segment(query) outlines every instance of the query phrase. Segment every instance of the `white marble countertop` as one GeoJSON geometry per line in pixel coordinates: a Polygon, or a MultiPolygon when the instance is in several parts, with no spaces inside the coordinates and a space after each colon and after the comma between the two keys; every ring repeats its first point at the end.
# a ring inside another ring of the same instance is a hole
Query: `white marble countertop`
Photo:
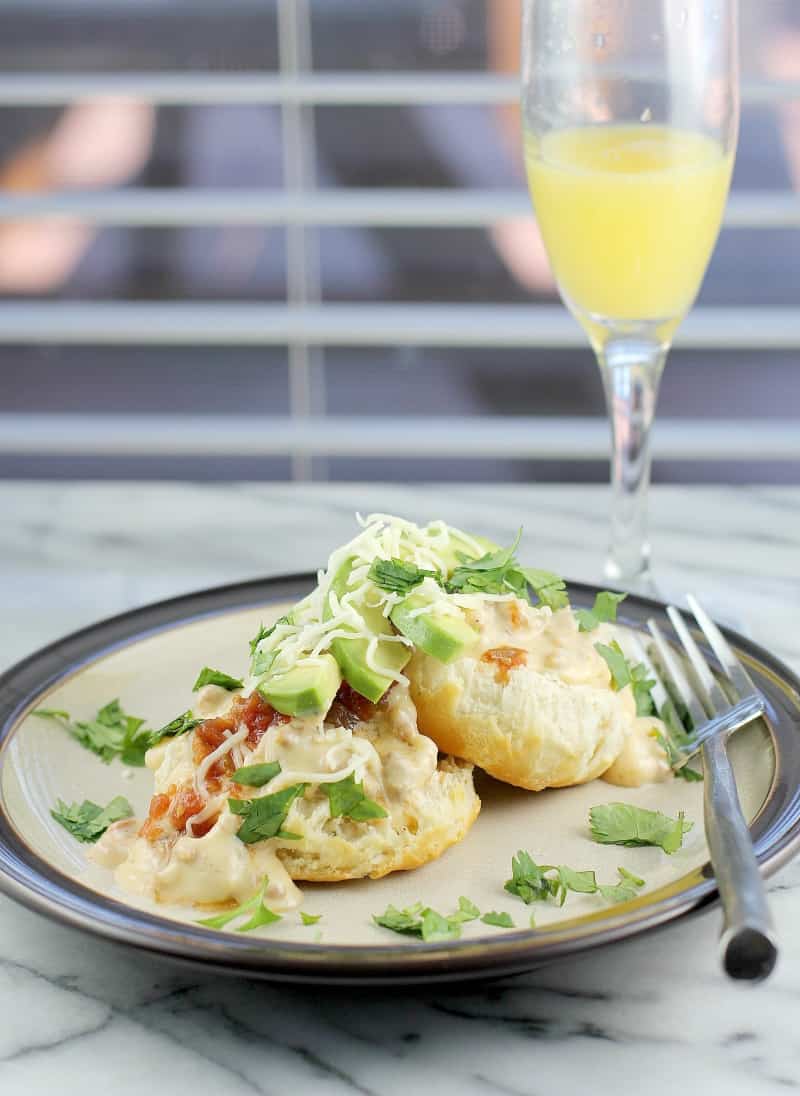
{"type": "MultiPolygon", "coordinates": [[[[780,965],[770,982],[756,989],[731,985],[721,976],[715,954],[720,915],[714,911],[638,940],[483,989],[371,994],[297,989],[197,973],[62,928],[0,897],[0,1092],[5,1096],[139,1096],[144,1093],[229,1096],[287,1093],[468,1096],[608,1093],[671,1095],[675,1092],[756,1096],[800,1087],[800,865],[785,867],[771,882],[772,904],[782,944],[780,965]]],[[[418,518],[439,516],[507,541],[523,522],[525,557],[575,579],[598,580],[604,545],[607,493],[599,488],[328,487],[105,484],[98,485],[0,484],[1,667],[69,630],[129,607],[193,588],[317,566],[335,543],[352,535],[352,511],[390,510],[418,518]]],[[[653,497],[653,538],[660,585],[667,595],[689,587],[715,608],[800,670],[800,489],[661,488],[653,497]]]]}

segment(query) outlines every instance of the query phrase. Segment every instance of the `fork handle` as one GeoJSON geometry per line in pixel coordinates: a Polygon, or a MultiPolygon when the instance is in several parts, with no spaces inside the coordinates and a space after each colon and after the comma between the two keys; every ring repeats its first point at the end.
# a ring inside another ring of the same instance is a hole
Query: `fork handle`
{"type": "Polygon", "coordinates": [[[723,965],[728,975],[734,979],[756,981],[766,978],[775,966],[778,952],[774,928],[767,903],[765,890],[748,828],[742,813],[735,781],[723,736],[716,736],[703,746],[705,826],[713,866],[724,912],[724,923],[720,943],[723,965]]]}

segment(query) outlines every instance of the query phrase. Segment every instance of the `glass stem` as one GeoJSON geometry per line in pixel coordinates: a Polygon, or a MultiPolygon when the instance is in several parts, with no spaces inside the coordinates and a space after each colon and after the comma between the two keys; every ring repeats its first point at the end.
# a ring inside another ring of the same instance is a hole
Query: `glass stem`
{"type": "Polygon", "coordinates": [[[647,494],[650,476],[650,431],[654,416],[660,379],[668,349],[667,345],[654,341],[625,337],[609,339],[598,354],[611,427],[612,443],[611,472],[612,495],[610,547],[605,569],[606,576],[614,585],[642,593],[654,593],[654,588],[650,572],[650,550],[647,535],[647,494]]]}

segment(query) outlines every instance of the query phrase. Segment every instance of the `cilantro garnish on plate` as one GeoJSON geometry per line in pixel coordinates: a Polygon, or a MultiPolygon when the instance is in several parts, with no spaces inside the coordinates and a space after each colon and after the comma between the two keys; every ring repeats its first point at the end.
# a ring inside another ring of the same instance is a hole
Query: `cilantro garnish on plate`
{"type": "Polygon", "coordinates": [[[258,787],[265,786],[281,772],[281,764],[277,761],[249,765],[238,768],[231,775],[232,781],[245,786],[258,787]]]}
{"type": "Polygon", "coordinates": [[[520,849],[512,859],[512,878],[506,881],[504,889],[522,900],[526,904],[556,896],[561,885],[558,879],[548,877],[547,873],[556,870],[551,866],[539,866],[527,851],[520,849]]]}
{"type": "Polygon", "coordinates": [[[262,622],[256,635],[251,639],[249,644],[251,661],[251,675],[258,677],[268,672],[278,655],[278,649],[258,650],[262,641],[272,635],[279,626],[292,624],[292,617],[290,613],[279,618],[273,625],[265,627],[262,622]]]}
{"type": "Polygon", "coordinates": [[[511,546],[487,553],[478,559],[472,559],[460,553],[461,563],[453,572],[444,587],[450,593],[506,594],[511,593],[529,601],[529,587],[534,591],[540,604],[549,606],[553,611],[567,606],[569,602],[564,581],[552,572],[521,566],[515,555],[522,533],[521,528],[511,546]]]}
{"type": "Polygon", "coordinates": [[[370,799],[365,795],[362,782],[356,782],[354,772],[338,782],[320,784],[320,790],[328,797],[331,817],[347,817],[354,821],[365,821],[389,817],[387,811],[379,804],[370,799]]]}
{"type": "Polygon", "coordinates": [[[187,711],[158,730],[153,730],[144,726],[145,719],[127,714],[122,708],[119,701],[115,699],[99,709],[94,719],[86,722],[74,721],[65,710],[37,709],[31,714],[58,722],[76,741],[108,763],[117,758],[125,765],[143,767],[145,752],[164,738],[183,734],[194,728],[202,721],[193,717],[192,711],[187,711]]]}
{"type": "MultiPolygon", "coordinates": [[[[659,715],[668,728],[666,736],[654,728],[654,736],[664,751],[676,777],[690,782],[703,780],[703,774],[685,764],[681,765],[681,747],[691,744],[691,735],[685,728],[674,703],[669,698],[658,713],[652,695],[652,689],[655,683],[648,675],[646,667],[640,663],[630,665],[618,643],[615,639],[608,645],[596,643],[595,648],[605,661],[611,673],[614,687],[617,692],[630,684],[636,707],[636,715],[645,717],[659,715]]],[[[576,615],[583,611],[577,610],[576,615]]]]}
{"type": "Polygon", "coordinates": [[[644,880],[622,867],[617,868],[620,880],[617,884],[611,885],[599,884],[597,890],[602,896],[611,902],[618,903],[630,901],[638,896],[638,890],[646,884],[644,880]]]}
{"type": "Polygon", "coordinates": [[[193,693],[201,688],[209,684],[218,686],[228,691],[234,691],[243,688],[244,683],[241,679],[233,677],[221,671],[205,666],[200,672],[192,688],[193,693]]]}
{"type": "Polygon", "coordinates": [[[460,897],[458,910],[446,917],[420,902],[406,909],[398,909],[391,904],[382,914],[373,916],[373,921],[378,925],[400,934],[418,937],[425,942],[431,942],[459,938],[461,934],[461,924],[468,921],[476,920],[480,915],[479,909],[468,898],[460,897]]]}
{"type": "Polygon", "coordinates": [[[553,572],[521,566],[515,555],[522,533],[521,528],[511,546],[490,551],[476,559],[462,552],[458,553],[459,563],[446,580],[441,571],[421,569],[412,563],[397,559],[374,560],[367,576],[381,589],[404,596],[409,593],[426,578],[433,578],[447,593],[480,594],[496,595],[512,593],[525,600],[530,600],[529,588],[533,590],[540,604],[549,606],[554,611],[569,605],[565,582],[553,572]]]}
{"type": "Polygon", "coordinates": [[[480,911],[478,907],[466,897],[462,896],[459,899],[459,908],[453,913],[449,915],[448,919],[454,922],[463,923],[478,919],[480,916],[480,911]]]}
{"type": "MultiPolygon", "coordinates": [[[[551,898],[563,906],[568,892],[588,894],[598,893],[610,901],[617,902],[627,901],[637,896],[637,888],[645,885],[645,881],[622,867],[618,868],[620,883],[613,885],[598,884],[594,870],[577,871],[566,866],[538,865],[527,851],[521,850],[512,859],[512,878],[505,883],[505,890],[519,898],[526,904],[551,898]]],[[[531,915],[531,927],[535,926],[531,915]]]]}
{"type": "Polygon", "coordinates": [[[111,824],[117,821],[132,817],[134,812],[131,805],[125,797],[117,796],[104,807],[89,800],[69,805],[58,798],[56,808],[51,810],[51,816],[79,841],[86,843],[94,843],[102,836],[111,824]]]}
{"type": "Polygon", "coordinates": [[[683,812],[679,812],[676,820],[656,810],[651,810],[624,803],[616,802],[592,807],[589,815],[591,835],[597,843],[623,845],[628,847],[643,846],[658,846],[667,854],[674,854],[682,845],[684,834],[692,829],[694,823],[685,820],[683,812]]]}
{"type": "Polygon", "coordinates": [[[614,623],[617,618],[617,606],[628,596],[624,593],[616,593],[609,591],[601,591],[596,594],[592,610],[578,609],[574,611],[581,632],[592,631],[602,623],[614,623]]]}
{"type": "Polygon", "coordinates": [[[506,881],[503,889],[519,898],[526,904],[553,898],[562,906],[569,891],[580,893],[594,893],[597,888],[594,871],[577,871],[566,866],[538,865],[529,852],[520,849],[512,859],[512,878],[506,881]]]}
{"type": "Polygon", "coordinates": [[[421,569],[413,563],[394,558],[389,560],[381,559],[374,560],[368,572],[368,578],[377,586],[383,590],[405,596],[428,577],[433,578],[438,584],[443,585],[443,577],[440,571],[421,569]]]}
{"type": "Polygon", "coordinates": [[[486,924],[498,927],[509,928],[515,927],[512,917],[506,912],[489,911],[481,917],[481,921],[486,924]]]}
{"type": "Polygon", "coordinates": [[[67,711],[37,708],[32,714],[41,718],[53,720],[65,729],[76,741],[108,763],[119,757],[128,765],[142,765],[144,752],[140,747],[145,720],[125,712],[116,698],[100,708],[93,719],[85,722],[73,721],[67,711]]]}
{"type": "Polygon", "coordinates": [[[565,581],[551,572],[532,568],[522,567],[520,571],[527,583],[533,590],[537,597],[540,604],[547,606],[554,611],[570,606],[565,581]]]}
{"type": "Polygon", "coordinates": [[[630,684],[636,705],[637,715],[642,716],[656,715],[656,711],[650,690],[656,682],[647,677],[647,669],[640,663],[630,665],[617,641],[613,640],[609,645],[598,643],[594,644],[595,649],[603,658],[609,668],[615,690],[619,691],[630,684]]]}
{"type": "Polygon", "coordinates": [[[251,844],[275,837],[292,840],[299,840],[300,836],[283,830],[282,827],[292,803],[297,798],[302,795],[308,786],[305,782],[285,787],[278,792],[251,799],[241,799],[229,798],[227,802],[231,812],[242,817],[243,821],[238,829],[237,836],[244,844],[251,844]]]}
{"type": "Polygon", "coordinates": [[[149,748],[157,744],[165,737],[175,737],[189,732],[201,724],[204,720],[194,717],[192,710],[187,710],[160,728],[149,732],[149,748]]]}
{"type": "Polygon", "coordinates": [[[237,932],[247,932],[262,926],[281,920],[281,916],[268,908],[264,903],[269,880],[265,875],[262,885],[257,893],[251,898],[234,909],[206,919],[198,920],[196,923],[205,927],[216,929],[222,929],[234,920],[239,918],[248,913],[252,914],[249,920],[245,923],[236,927],[237,932]]]}
{"type": "MultiPolygon", "coordinates": [[[[675,777],[690,782],[698,782],[703,780],[703,774],[683,762],[684,752],[692,745],[692,734],[686,728],[677,707],[671,698],[667,698],[659,713],[660,717],[667,727],[667,733],[663,734],[655,728],[653,735],[664,751],[675,777]]],[[[686,712],[683,718],[690,722],[689,716],[686,712]]]]}

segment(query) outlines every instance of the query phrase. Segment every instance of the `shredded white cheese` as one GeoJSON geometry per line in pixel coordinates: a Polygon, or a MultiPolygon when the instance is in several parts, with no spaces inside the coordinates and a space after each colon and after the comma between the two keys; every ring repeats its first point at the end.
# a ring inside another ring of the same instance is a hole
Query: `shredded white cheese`
{"type": "Polygon", "coordinates": [[[221,793],[212,797],[208,797],[204,806],[201,811],[192,816],[187,820],[186,829],[187,833],[190,837],[194,837],[194,826],[203,822],[221,811],[226,803],[227,797],[226,793],[221,793]]]}
{"type": "MultiPolygon", "coordinates": [[[[376,635],[364,618],[364,612],[379,611],[385,619],[404,597],[398,593],[381,589],[369,578],[370,567],[377,560],[401,559],[422,569],[447,571],[454,547],[476,558],[485,553],[477,541],[460,531],[452,529],[442,521],[434,521],[423,527],[391,515],[376,513],[364,517],[356,515],[361,531],[348,543],[338,548],[330,555],[326,570],[318,572],[316,589],[291,612],[291,623],[280,623],[259,645],[259,653],[272,653],[271,674],[286,672],[301,662],[317,658],[328,650],[335,639],[359,638],[367,641],[367,665],[373,670],[401,683],[407,680],[403,674],[385,668],[377,657],[380,643],[397,642],[413,646],[405,637],[391,634],[376,635]],[[346,589],[338,595],[332,588],[333,581],[347,560],[351,562],[346,589]]],[[[413,590],[424,594],[426,604],[411,612],[414,617],[429,613],[459,616],[462,608],[457,599],[447,594],[434,579],[427,578],[413,590]]],[[[249,687],[254,688],[258,680],[252,677],[249,687]]]]}
{"type": "Polygon", "coordinates": [[[264,760],[281,762],[282,769],[264,788],[262,794],[272,794],[288,786],[299,783],[314,785],[336,782],[355,774],[357,780],[361,781],[368,766],[380,770],[380,759],[373,745],[365,739],[355,736],[346,728],[336,728],[335,732],[326,733],[319,720],[315,728],[310,721],[299,729],[295,746],[282,744],[279,734],[269,733],[264,740],[264,760]]]}
{"type": "Polygon", "coordinates": [[[205,781],[209,771],[214,764],[234,749],[237,745],[245,740],[249,733],[249,728],[243,722],[235,732],[226,732],[226,739],[202,760],[195,771],[194,778],[194,786],[196,791],[204,800],[208,800],[208,792],[205,781]]]}

